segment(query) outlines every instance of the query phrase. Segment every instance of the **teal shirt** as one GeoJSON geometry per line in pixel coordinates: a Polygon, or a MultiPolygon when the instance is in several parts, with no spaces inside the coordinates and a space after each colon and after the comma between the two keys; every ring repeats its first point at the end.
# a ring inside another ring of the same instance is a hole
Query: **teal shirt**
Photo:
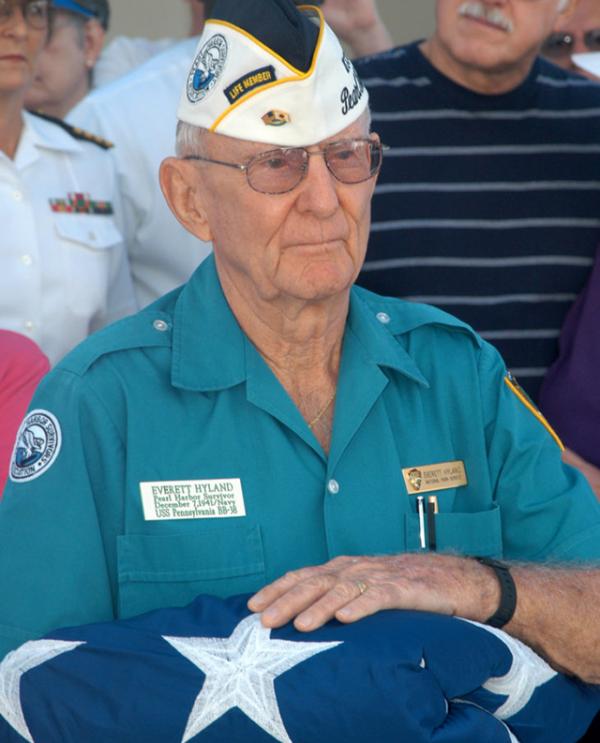
{"type": "Polygon", "coordinates": [[[321,563],[340,554],[387,554],[420,549],[416,496],[409,494],[402,470],[458,461],[464,463],[467,483],[438,490],[437,549],[525,560],[596,560],[600,554],[600,506],[580,474],[561,464],[561,452],[547,430],[505,384],[505,368],[497,352],[459,321],[434,308],[381,297],[354,287],[344,339],[330,452],[327,457],[292,401],[240,328],[222,293],[212,258],[208,258],[187,284],[138,314],[109,327],[84,342],[44,379],[30,408],[54,416],[62,439],[55,459],[32,479],[9,483],[0,506],[0,656],[14,646],[54,628],[130,616],[159,607],[184,605],[200,593],[224,595],[253,591],[291,569],[321,563]],[[188,495],[195,486],[210,494],[192,502],[188,495]],[[145,488],[155,508],[145,512],[141,493],[145,488]]]}

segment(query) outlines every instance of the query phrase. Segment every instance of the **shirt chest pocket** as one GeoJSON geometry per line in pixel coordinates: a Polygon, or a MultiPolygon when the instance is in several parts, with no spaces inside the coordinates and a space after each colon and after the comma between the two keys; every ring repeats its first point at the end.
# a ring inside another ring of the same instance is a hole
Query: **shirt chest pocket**
{"type": "Polygon", "coordinates": [[[63,266],[63,273],[67,280],[69,289],[67,299],[72,310],[77,313],[88,315],[105,310],[107,292],[111,281],[113,268],[119,259],[117,252],[123,250],[121,233],[110,215],[55,214],[55,224],[63,266]]]}
{"type": "Polygon", "coordinates": [[[204,593],[223,597],[236,594],[256,591],[265,584],[265,568],[263,547],[260,529],[257,525],[240,525],[212,528],[199,524],[194,534],[142,535],[125,535],[118,538],[119,617],[128,617],[162,607],[186,605],[198,595],[204,593]]]}
{"type": "MultiPolygon", "coordinates": [[[[472,512],[440,512],[434,516],[437,550],[441,552],[453,551],[468,556],[487,556],[502,557],[503,552],[500,508],[494,504],[489,510],[472,512]]],[[[406,515],[405,527],[406,531],[406,543],[408,551],[420,551],[420,525],[418,515],[412,513],[406,515]]],[[[431,544],[427,521],[425,518],[424,533],[426,545],[431,544]]]]}

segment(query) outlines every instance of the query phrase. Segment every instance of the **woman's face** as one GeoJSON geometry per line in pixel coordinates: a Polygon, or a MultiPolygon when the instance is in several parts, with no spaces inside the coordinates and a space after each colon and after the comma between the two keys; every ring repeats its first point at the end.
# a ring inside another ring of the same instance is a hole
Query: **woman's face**
{"type": "Polygon", "coordinates": [[[24,92],[33,79],[38,58],[46,42],[48,31],[48,0],[0,0],[0,95],[24,92]]]}

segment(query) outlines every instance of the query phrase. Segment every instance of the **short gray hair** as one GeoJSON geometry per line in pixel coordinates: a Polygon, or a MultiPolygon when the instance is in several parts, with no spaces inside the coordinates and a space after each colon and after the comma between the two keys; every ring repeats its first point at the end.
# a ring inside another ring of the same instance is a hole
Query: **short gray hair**
{"type": "Polygon", "coordinates": [[[177,125],[176,134],[176,155],[181,158],[191,155],[204,154],[204,136],[208,130],[188,123],[180,120],[177,125]]]}

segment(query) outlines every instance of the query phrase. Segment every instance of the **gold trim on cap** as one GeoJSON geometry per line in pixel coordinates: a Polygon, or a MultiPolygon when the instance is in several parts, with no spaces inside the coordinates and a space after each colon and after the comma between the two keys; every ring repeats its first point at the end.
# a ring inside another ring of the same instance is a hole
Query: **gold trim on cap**
{"type": "Polygon", "coordinates": [[[320,9],[314,7],[320,19],[320,26],[319,35],[315,49],[311,66],[308,71],[304,73],[291,65],[279,55],[246,31],[226,21],[211,19],[208,23],[215,25],[219,25],[224,26],[246,37],[265,51],[278,60],[289,69],[297,75],[297,77],[286,77],[263,86],[249,93],[232,105],[221,114],[210,127],[210,132],[215,132],[217,128],[231,113],[257,95],[263,93],[271,88],[291,82],[299,82],[308,78],[314,74],[325,34],[325,22],[324,17],[320,9]]]}

